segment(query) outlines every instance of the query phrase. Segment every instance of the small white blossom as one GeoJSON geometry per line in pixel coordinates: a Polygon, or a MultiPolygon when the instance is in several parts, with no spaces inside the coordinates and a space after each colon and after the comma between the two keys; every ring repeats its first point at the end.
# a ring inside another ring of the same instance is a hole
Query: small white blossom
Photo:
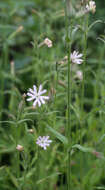
{"type": "Polygon", "coordinates": [[[29,129],[28,132],[30,133],[34,133],[34,129],[29,129]]]}
{"type": "Polygon", "coordinates": [[[96,9],[96,6],[95,1],[90,1],[89,4],[86,5],[86,8],[87,10],[93,12],[91,13],[95,13],[96,9]]]}
{"type": "Polygon", "coordinates": [[[44,44],[47,45],[49,48],[52,47],[52,41],[50,39],[46,38],[45,37],[44,44]]]}
{"type": "Polygon", "coordinates": [[[84,55],[83,54],[79,54],[79,52],[75,51],[72,53],[71,54],[70,58],[72,63],[79,64],[80,64],[84,61],[80,58],[84,55]]]}
{"type": "Polygon", "coordinates": [[[28,91],[27,96],[29,96],[29,99],[28,97],[27,101],[31,101],[34,100],[33,105],[33,107],[36,107],[37,103],[40,108],[41,104],[45,104],[45,100],[48,100],[50,98],[47,96],[43,96],[41,95],[47,92],[47,90],[46,89],[42,90],[42,85],[39,86],[39,90],[38,91],[36,85],[33,85],[33,89],[30,88],[28,91]]]}
{"type": "Polygon", "coordinates": [[[37,144],[45,150],[48,148],[46,147],[51,145],[49,144],[53,141],[51,140],[49,140],[49,136],[42,136],[44,137],[39,136],[37,139],[36,144],[37,144]]]}
{"type": "Polygon", "coordinates": [[[83,80],[83,72],[80,70],[79,69],[76,73],[76,77],[80,80],[83,80]]]}
{"type": "Polygon", "coordinates": [[[24,150],[24,147],[20,145],[17,145],[16,149],[21,152],[22,151],[24,150]]]}

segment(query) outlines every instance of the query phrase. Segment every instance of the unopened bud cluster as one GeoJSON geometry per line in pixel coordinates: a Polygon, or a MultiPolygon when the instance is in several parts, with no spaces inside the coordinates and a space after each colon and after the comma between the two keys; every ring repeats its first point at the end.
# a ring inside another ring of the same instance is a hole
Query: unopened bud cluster
{"type": "Polygon", "coordinates": [[[96,6],[95,1],[89,1],[89,4],[86,5],[86,9],[91,12],[94,13],[95,13],[96,9],[96,6]]]}

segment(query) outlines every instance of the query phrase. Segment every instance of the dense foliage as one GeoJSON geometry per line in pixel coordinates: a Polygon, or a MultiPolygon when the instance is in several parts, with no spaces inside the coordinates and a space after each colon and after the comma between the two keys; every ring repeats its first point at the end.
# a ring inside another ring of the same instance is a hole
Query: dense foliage
{"type": "MultiPolygon", "coordinates": [[[[65,56],[67,56],[65,19],[64,6],[64,1],[52,0],[48,1],[36,0],[23,0],[19,1],[13,0],[1,0],[0,3],[0,80],[0,190],[44,190],[48,189],[65,190],[67,182],[66,170],[67,166],[67,161],[66,146],[68,146],[66,135],[67,121],[67,85],[68,81],[67,72],[67,62],[65,56]],[[32,102],[27,102],[26,94],[29,88],[33,88],[34,83],[38,87],[41,83],[47,91],[47,95],[51,98],[46,103],[40,107],[32,108],[32,102]],[[41,135],[49,135],[52,141],[51,145],[45,151],[36,144],[36,139],[41,135]],[[46,37],[52,40],[53,46],[50,48],[44,45],[40,46],[46,37]],[[18,144],[24,146],[24,151],[19,152],[16,148],[18,144]]],[[[70,164],[71,168],[71,190],[88,190],[105,189],[105,153],[104,149],[105,141],[105,55],[105,1],[96,0],[96,14],[88,13],[88,23],[89,29],[87,37],[85,73],[85,80],[78,78],[77,71],[83,71],[84,64],[72,66],[71,87],[72,90],[70,110],[71,130],[70,150],[71,158],[70,164]],[[84,97],[81,90],[84,84],[84,97]]],[[[72,52],[76,50],[84,54],[84,40],[87,15],[73,19],[72,46],[72,52]]],[[[77,11],[81,8],[81,1],[74,0],[73,3],[77,11]]]]}

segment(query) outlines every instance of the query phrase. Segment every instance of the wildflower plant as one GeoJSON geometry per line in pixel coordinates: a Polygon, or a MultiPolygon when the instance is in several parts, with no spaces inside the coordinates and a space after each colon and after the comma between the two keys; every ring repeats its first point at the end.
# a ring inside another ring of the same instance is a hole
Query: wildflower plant
{"type": "Polygon", "coordinates": [[[47,45],[50,49],[52,46],[52,41],[50,39],[46,38],[45,37],[44,44],[47,45]]]}
{"type": "Polygon", "coordinates": [[[39,136],[37,139],[36,144],[43,148],[45,151],[49,145],[50,147],[50,143],[53,141],[51,140],[49,140],[49,136],[42,136],[44,137],[39,136]]]}
{"type": "Polygon", "coordinates": [[[39,86],[39,90],[38,91],[36,85],[33,85],[33,89],[30,88],[27,93],[27,97],[28,96],[30,97],[26,100],[29,101],[30,101],[34,100],[33,105],[33,107],[36,107],[37,103],[40,108],[41,104],[45,104],[45,100],[48,100],[50,98],[47,96],[43,96],[43,94],[44,94],[48,91],[46,89],[42,90],[42,85],[39,86]]]}
{"type": "Polygon", "coordinates": [[[83,54],[79,54],[79,52],[75,51],[72,53],[71,52],[70,58],[72,63],[79,64],[80,64],[84,61],[83,60],[82,58],[83,54]]]}
{"type": "Polygon", "coordinates": [[[105,73],[104,68],[105,50],[103,21],[98,20],[93,22],[91,21],[104,13],[99,14],[100,10],[104,12],[100,1],[82,0],[72,0],[58,1],[54,0],[41,2],[33,0],[27,1],[23,0],[14,2],[8,0],[0,2],[1,11],[0,32],[2,34],[0,40],[1,44],[0,69],[0,162],[0,190],[16,189],[20,190],[32,190],[36,189],[41,190],[52,189],[61,190],[82,190],[105,189],[104,164],[105,159],[104,142],[105,132],[104,127],[105,123],[105,119],[104,115],[105,111],[105,81],[104,77],[105,73]],[[42,84],[47,84],[45,88],[42,84]],[[97,27],[92,26],[97,25],[97,27]]]}
{"type": "Polygon", "coordinates": [[[95,13],[96,9],[96,6],[95,1],[91,1],[91,0],[88,2],[90,3],[86,5],[86,8],[87,10],[93,12],[91,13],[95,13]]]}
{"type": "Polygon", "coordinates": [[[24,147],[21,145],[17,145],[16,149],[21,152],[22,151],[24,150],[24,147]]]}

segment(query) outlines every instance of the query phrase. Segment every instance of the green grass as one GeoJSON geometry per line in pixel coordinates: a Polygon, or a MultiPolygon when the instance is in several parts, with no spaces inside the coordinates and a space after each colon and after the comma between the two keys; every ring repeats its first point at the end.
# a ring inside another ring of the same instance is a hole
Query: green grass
{"type": "MultiPolygon", "coordinates": [[[[45,190],[49,188],[49,190],[66,190],[69,183],[68,190],[90,190],[105,189],[105,153],[104,149],[105,141],[105,53],[105,33],[104,29],[105,15],[105,2],[96,1],[96,14],[88,13],[88,24],[86,23],[87,15],[78,18],[70,14],[69,8],[65,19],[65,2],[53,0],[48,1],[34,0],[27,1],[23,0],[20,1],[10,0],[5,1],[1,0],[0,3],[0,92],[0,190],[45,190]],[[33,109],[32,102],[27,102],[24,93],[26,94],[29,88],[33,88],[33,85],[38,86],[43,83],[43,88],[48,90],[46,94],[50,98],[45,104],[33,109]],[[84,62],[80,65],[70,63],[69,56],[67,61],[64,57],[71,54],[75,49],[83,54],[84,62]],[[46,151],[36,144],[36,141],[39,136],[45,136],[49,135],[52,142],[46,151]],[[47,37],[52,40],[53,45],[50,49],[46,46],[38,47],[41,42],[47,37]],[[76,73],[79,69],[83,72],[84,80],[77,79],[76,73]],[[19,144],[24,147],[24,151],[19,152],[15,147],[19,144]],[[29,133],[29,129],[33,129],[33,133],[29,133]],[[67,70],[71,66],[71,70],[67,70]]],[[[78,12],[81,8],[80,1],[73,1],[73,5],[78,12]]]]}

